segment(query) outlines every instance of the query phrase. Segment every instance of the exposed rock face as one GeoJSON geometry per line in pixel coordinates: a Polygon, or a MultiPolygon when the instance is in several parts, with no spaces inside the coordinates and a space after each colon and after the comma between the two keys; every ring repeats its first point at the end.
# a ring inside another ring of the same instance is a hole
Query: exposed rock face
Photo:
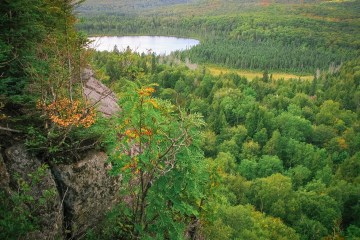
{"type": "Polygon", "coordinates": [[[90,69],[84,69],[83,76],[85,83],[84,92],[88,100],[93,103],[96,103],[97,109],[98,111],[103,113],[104,116],[109,117],[120,110],[119,104],[118,106],[117,101],[115,94],[108,88],[103,84],[96,79],[95,79],[93,71],[90,69]]]}
{"type": "Polygon", "coordinates": [[[73,164],[52,166],[52,173],[48,168],[41,175],[40,181],[34,183],[34,179],[28,175],[35,173],[42,165],[40,161],[32,157],[28,154],[24,145],[19,144],[5,150],[5,160],[0,153],[0,188],[10,193],[17,190],[17,176],[27,182],[31,187],[29,193],[35,200],[34,206],[28,206],[31,210],[33,216],[39,220],[39,231],[29,233],[24,239],[75,239],[83,235],[88,229],[97,225],[107,211],[111,209],[119,200],[120,177],[113,177],[109,176],[108,171],[111,166],[107,164],[107,155],[102,152],[89,152],[87,156],[83,160],[73,164]],[[38,204],[45,190],[52,190],[55,194],[42,205],[38,204]],[[64,234],[66,229],[66,237],[64,234]]]}
{"type": "Polygon", "coordinates": [[[37,219],[40,227],[40,231],[31,232],[25,239],[57,239],[61,238],[63,229],[63,214],[60,197],[58,193],[56,184],[50,170],[46,168],[39,181],[34,181],[34,178],[29,175],[34,174],[41,166],[40,161],[30,156],[27,152],[25,146],[20,144],[9,148],[5,151],[6,157],[6,166],[0,167],[1,177],[5,176],[5,179],[1,180],[2,185],[11,183],[12,186],[17,186],[15,176],[18,176],[31,186],[31,190],[29,193],[35,200],[35,204],[32,206],[28,206],[33,214],[37,219]],[[39,201],[43,196],[44,190],[50,190],[55,194],[48,198],[45,204],[40,204],[39,201]]]}
{"type": "MultiPolygon", "coordinates": [[[[40,180],[35,183],[30,175],[36,172],[42,165],[40,161],[27,153],[25,145],[17,144],[5,150],[5,155],[0,154],[0,189],[10,194],[18,190],[17,181],[18,177],[22,179],[32,187],[28,194],[36,200],[33,206],[28,206],[31,211],[33,216],[37,218],[40,229],[25,236],[25,239],[75,239],[81,237],[88,229],[97,225],[107,211],[111,209],[119,200],[120,177],[110,177],[108,171],[110,167],[107,163],[107,155],[102,152],[89,152],[87,156],[81,161],[67,165],[51,165],[51,171],[47,168],[43,173],[40,180]],[[51,190],[54,194],[42,205],[38,204],[43,195],[46,190],[51,190]]],[[[85,95],[90,102],[94,103],[98,111],[102,113],[106,117],[112,116],[120,110],[115,94],[111,90],[94,78],[93,72],[89,69],[84,69],[83,78],[86,83],[84,89],[85,95]]]]}
{"type": "Polygon", "coordinates": [[[101,219],[103,218],[104,214],[114,206],[118,199],[120,178],[110,177],[107,170],[109,167],[106,162],[107,158],[107,154],[100,152],[91,152],[86,158],[79,162],[69,165],[57,165],[53,170],[58,183],[61,189],[62,194],[64,197],[64,203],[66,219],[65,218],[67,232],[71,232],[71,238],[81,236],[89,227],[96,226],[101,219]]]}

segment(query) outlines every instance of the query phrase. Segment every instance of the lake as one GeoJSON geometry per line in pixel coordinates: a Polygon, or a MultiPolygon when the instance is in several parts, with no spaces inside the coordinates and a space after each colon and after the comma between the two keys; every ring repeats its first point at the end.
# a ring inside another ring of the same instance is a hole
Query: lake
{"type": "Polygon", "coordinates": [[[156,36],[113,36],[112,37],[106,36],[102,37],[90,37],[89,39],[94,41],[89,47],[94,48],[98,51],[113,51],[115,44],[120,51],[124,51],[129,46],[131,50],[140,53],[148,53],[150,49],[150,51],[158,55],[167,55],[174,51],[181,50],[186,50],[190,48],[199,44],[199,40],[183,38],[172,37],[156,36]]]}

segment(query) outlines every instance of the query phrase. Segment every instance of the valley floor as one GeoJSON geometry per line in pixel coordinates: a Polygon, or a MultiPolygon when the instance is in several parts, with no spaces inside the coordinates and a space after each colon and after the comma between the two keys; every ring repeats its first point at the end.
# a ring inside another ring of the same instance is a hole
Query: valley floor
{"type": "MultiPolygon", "coordinates": [[[[256,78],[262,78],[263,76],[263,72],[259,71],[242,69],[234,69],[217,66],[209,66],[205,67],[210,71],[210,73],[217,76],[222,74],[235,73],[250,80],[252,80],[256,78]]],[[[271,74],[273,79],[283,79],[287,80],[292,79],[299,79],[309,81],[313,79],[313,75],[300,75],[288,73],[276,72],[269,72],[269,76],[271,74]]]]}

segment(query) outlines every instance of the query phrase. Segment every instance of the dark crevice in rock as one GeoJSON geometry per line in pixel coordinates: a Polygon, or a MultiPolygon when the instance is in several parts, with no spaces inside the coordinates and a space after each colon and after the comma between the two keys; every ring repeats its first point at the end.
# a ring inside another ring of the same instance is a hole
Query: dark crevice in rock
{"type": "Polygon", "coordinates": [[[64,201],[66,196],[66,191],[64,191],[64,187],[61,182],[62,181],[59,181],[56,175],[56,172],[54,172],[54,164],[53,164],[50,162],[49,164],[50,170],[56,184],[57,191],[60,197],[61,203],[61,209],[63,216],[63,230],[62,228],[64,239],[70,239],[71,235],[71,229],[70,229],[67,227],[71,224],[68,224],[69,219],[71,219],[71,214],[68,210],[64,201]]]}

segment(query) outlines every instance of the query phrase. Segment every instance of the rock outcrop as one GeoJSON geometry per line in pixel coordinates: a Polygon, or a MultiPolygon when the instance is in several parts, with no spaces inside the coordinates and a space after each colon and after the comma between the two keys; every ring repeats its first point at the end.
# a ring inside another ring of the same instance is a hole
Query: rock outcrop
{"type": "Polygon", "coordinates": [[[0,153],[0,188],[10,194],[14,191],[18,191],[18,180],[22,179],[32,188],[26,193],[35,199],[33,206],[23,206],[29,208],[33,216],[38,220],[39,230],[30,233],[23,239],[76,239],[84,235],[88,229],[96,227],[108,210],[109,210],[118,202],[119,196],[120,177],[112,177],[107,173],[111,167],[107,162],[107,155],[102,152],[89,152],[87,156],[81,161],[71,164],[63,164],[51,166],[51,170],[43,167],[39,160],[29,155],[24,145],[18,144],[5,150],[4,159],[0,153]],[[53,191],[51,198],[47,198],[46,202],[40,203],[44,195],[45,191],[53,191]]]}
{"type": "Polygon", "coordinates": [[[107,87],[95,78],[92,69],[84,69],[83,75],[83,79],[85,83],[84,90],[85,95],[88,100],[92,103],[96,105],[97,110],[102,113],[105,117],[109,117],[118,112],[121,109],[117,103],[117,99],[114,93],[107,87]]]}
{"type": "Polygon", "coordinates": [[[64,199],[65,219],[66,228],[71,238],[76,238],[84,234],[87,229],[97,225],[99,221],[103,218],[104,214],[114,206],[118,199],[119,187],[120,179],[109,176],[108,172],[109,166],[106,161],[108,157],[105,153],[99,152],[92,152],[83,160],[73,164],[67,165],[59,165],[54,167],[53,171],[58,183],[64,199]]]}
{"type": "MultiPolygon", "coordinates": [[[[43,168],[44,170],[40,172],[38,171],[42,166],[41,162],[35,158],[31,157],[26,150],[25,145],[18,144],[5,150],[6,162],[1,168],[1,175],[6,177],[1,181],[1,185],[6,184],[9,186],[3,186],[3,189],[11,189],[11,186],[17,188],[19,187],[17,183],[19,179],[26,182],[30,186],[30,190],[25,194],[28,194],[35,200],[33,205],[29,205],[27,206],[34,217],[36,217],[40,229],[27,235],[24,239],[58,239],[62,237],[63,229],[63,211],[60,196],[57,191],[56,183],[50,170],[43,168]],[[44,199],[45,191],[54,193],[46,197],[46,202],[40,203],[41,199],[44,199]]],[[[18,189],[13,189],[9,191],[15,191],[18,189]]]]}
{"type": "MultiPolygon", "coordinates": [[[[18,180],[24,181],[30,188],[26,193],[34,200],[33,204],[26,203],[22,206],[29,210],[36,219],[39,230],[30,233],[23,239],[75,239],[81,237],[90,228],[97,226],[106,212],[112,208],[119,200],[119,193],[120,177],[112,177],[107,173],[110,167],[107,163],[107,155],[102,152],[88,152],[87,156],[82,160],[78,162],[70,164],[51,164],[50,168],[45,168],[41,161],[29,154],[23,144],[17,144],[0,152],[0,189],[7,197],[19,190],[18,180]],[[44,201],[44,194],[51,196],[44,201]],[[39,168],[41,171],[41,178],[38,177],[39,168]],[[34,176],[38,179],[34,182],[34,176]]],[[[87,99],[95,105],[98,111],[102,113],[105,117],[109,117],[120,111],[115,94],[108,88],[96,79],[91,69],[85,69],[83,75],[83,79],[85,83],[84,90],[87,99]]]]}

